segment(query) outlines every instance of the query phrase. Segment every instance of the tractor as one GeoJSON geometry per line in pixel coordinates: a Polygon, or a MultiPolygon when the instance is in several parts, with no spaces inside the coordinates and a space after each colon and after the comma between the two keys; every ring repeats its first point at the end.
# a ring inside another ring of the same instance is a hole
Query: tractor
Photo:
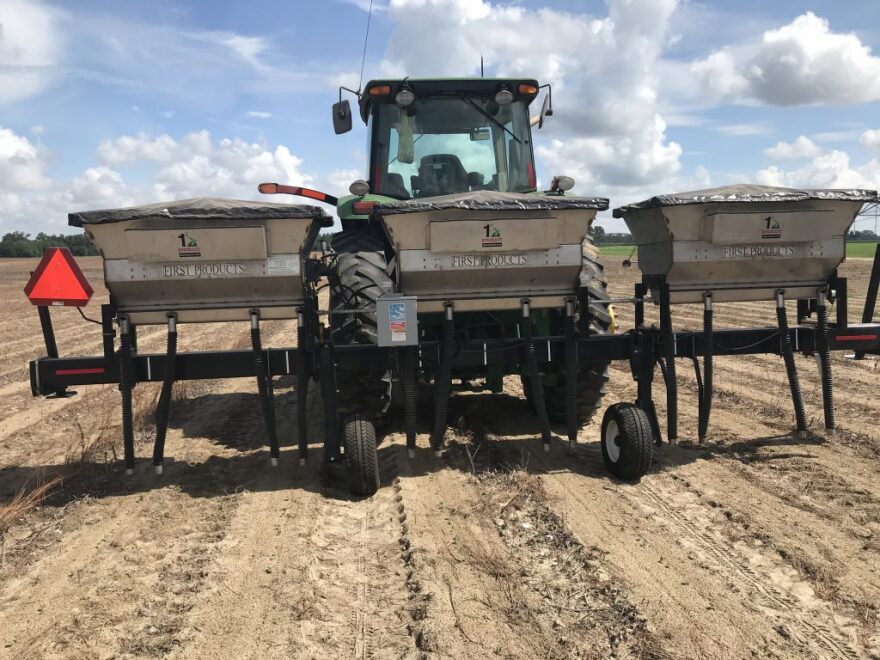
{"type": "MultiPolygon", "coordinates": [[[[530,298],[530,314],[537,335],[560,336],[565,333],[564,293],[588,302],[589,314],[582,314],[587,334],[607,334],[615,331],[606,280],[597,250],[584,230],[572,242],[578,244],[574,262],[569,254],[568,268],[555,277],[562,277],[562,295],[534,296],[544,292],[541,279],[546,275],[534,270],[526,288],[519,292],[504,291],[504,286],[491,287],[491,280],[508,278],[508,269],[492,269],[492,260],[526,258],[531,245],[518,243],[512,251],[507,246],[517,239],[500,235],[499,221],[515,214],[514,225],[529,219],[548,218],[545,205],[499,216],[493,201],[518,204],[515,200],[533,196],[535,199],[557,198],[561,203],[574,181],[565,176],[554,177],[547,190],[539,192],[533,150],[532,127],[541,128],[553,111],[549,85],[540,112],[530,116],[530,108],[542,89],[535,79],[460,78],[460,79],[373,79],[357,94],[360,118],[365,122],[369,142],[368,178],[356,180],[349,186],[351,195],[336,199],[322,193],[323,201],[335,202],[342,230],[332,234],[335,269],[330,276],[330,335],[335,345],[379,344],[378,300],[406,289],[404,279],[417,277],[401,272],[401,251],[390,235],[380,211],[396,204],[413,204],[416,209],[456,199],[489,200],[467,214],[481,234],[476,250],[450,249],[462,265],[459,280],[452,285],[460,299],[455,312],[454,341],[496,340],[523,336],[520,299],[530,298]],[[510,304],[498,301],[499,290],[510,304]]],[[[359,421],[381,427],[388,422],[399,380],[393,372],[380,370],[338,382],[339,408],[343,415],[358,415],[359,421]]],[[[502,392],[504,375],[520,375],[526,395],[533,407],[539,406],[526,366],[515,361],[456,370],[450,374],[464,388],[502,392]]],[[[608,378],[608,362],[600,358],[581,364],[577,374],[577,427],[587,424],[600,406],[608,378]]],[[[544,408],[551,423],[566,423],[565,368],[562,363],[546,366],[539,374],[544,408]]],[[[445,321],[442,301],[448,297],[450,286],[441,286],[431,302],[419,295],[418,341],[442,341],[445,321]]],[[[352,129],[352,104],[342,98],[332,107],[334,130],[338,135],[352,129]]],[[[419,381],[426,383],[436,380],[439,365],[422,359],[419,381]]],[[[265,183],[261,190],[268,193],[291,192],[312,196],[317,191],[265,183]]],[[[608,207],[588,205],[578,212],[585,230],[600,209],[608,207]]],[[[535,224],[531,233],[555,234],[555,225],[535,224]]],[[[428,280],[439,281],[440,273],[425,273],[428,280]]],[[[543,245],[545,236],[535,237],[543,245]]]]}

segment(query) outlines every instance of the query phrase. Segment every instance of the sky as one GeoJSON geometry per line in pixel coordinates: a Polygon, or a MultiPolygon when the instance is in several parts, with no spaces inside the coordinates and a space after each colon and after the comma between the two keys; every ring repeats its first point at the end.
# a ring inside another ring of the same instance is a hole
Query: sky
{"type": "MultiPolygon", "coordinates": [[[[534,136],[539,184],[546,185],[555,174],[574,177],[576,194],[609,196],[613,207],[659,194],[746,182],[796,187],[880,188],[880,4],[875,0],[758,1],[754,0],[374,0],[363,81],[384,76],[478,76],[482,54],[487,75],[534,77],[553,86],[554,114],[534,136]]],[[[202,196],[259,199],[255,186],[262,181],[308,185],[338,196],[366,172],[366,129],[356,116],[352,133],[335,136],[329,111],[341,85],[358,88],[370,0],[281,1],[161,0],[128,3],[121,0],[0,0],[0,232],[69,232],[67,212],[202,196]]],[[[609,231],[624,231],[624,224],[606,214],[599,221],[609,231]]],[[[862,220],[856,228],[873,228],[874,218],[862,220]]]]}

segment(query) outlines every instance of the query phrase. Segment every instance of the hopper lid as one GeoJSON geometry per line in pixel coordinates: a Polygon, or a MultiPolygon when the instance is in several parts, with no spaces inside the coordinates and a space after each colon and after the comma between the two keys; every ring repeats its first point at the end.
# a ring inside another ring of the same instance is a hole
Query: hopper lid
{"type": "Polygon", "coordinates": [[[454,209],[477,210],[562,210],[577,209],[606,210],[609,205],[609,199],[596,197],[572,197],[557,195],[544,195],[491,191],[483,190],[463,193],[377,204],[374,208],[375,212],[387,215],[454,209]]]}
{"type": "Polygon", "coordinates": [[[68,214],[68,225],[78,227],[91,224],[104,224],[146,218],[161,218],[185,220],[230,219],[269,219],[312,218],[321,222],[322,226],[331,226],[332,218],[322,209],[315,206],[264,202],[205,197],[166,202],[162,202],[118,209],[110,209],[76,212],[68,214]]]}
{"type": "Polygon", "coordinates": [[[798,189],[748,184],[738,184],[708,189],[655,196],[643,201],[615,208],[612,215],[616,218],[623,217],[629,211],[652,208],[693,204],[718,203],[790,202],[810,200],[828,200],[858,202],[869,202],[877,200],[877,192],[872,190],[856,189],[798,189]]]}

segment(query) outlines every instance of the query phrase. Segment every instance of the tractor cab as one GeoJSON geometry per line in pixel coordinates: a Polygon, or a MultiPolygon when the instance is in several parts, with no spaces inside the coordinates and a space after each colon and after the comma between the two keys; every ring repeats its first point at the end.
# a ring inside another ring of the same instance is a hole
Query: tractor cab
{"type": "MultiPolygon", "coordinates": [[[[539,85],[534,79],[481,79],[439,80],[376,80],[368,83],[359,98],[360,117],[367,124],[369,139],[369,179],[352,188],[353,193],[392,200],[406,200],[480,191],[523,193],[534,192],[537,185],[530,125],[541,122],[551,111],[547,102],[538,117],[530,119],[529,106],[539,93],[539,85]]],[[[332,108],[336,133],[351,130],[351,110],[348,101],[341,101],[332,108]]]]}

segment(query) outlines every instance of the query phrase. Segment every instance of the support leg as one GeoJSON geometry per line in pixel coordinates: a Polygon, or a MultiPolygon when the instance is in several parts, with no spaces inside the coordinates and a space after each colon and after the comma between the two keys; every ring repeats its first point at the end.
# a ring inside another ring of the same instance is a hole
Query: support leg
{"type": "Polygon", "coordinates": [[[254,364],[260,401],[265,425],[269,440],[271,464],[277,467],[280,456],[280,449],[277,436],[273,401],[272,400],[271,377],[268,372],[264,361],[259,322],[259,314],[258,310],[251,310],[251,339],[254,364]]]}
{"type": "Polygon", "coordinates": [[[660,286],[660,312],[661,334],[663,353],[666,369],[667,411],[668,439],[670,444],[675,444],[677,440],[678,422],[677,395],[677,384],[675,364],[675,341],[672,327],[671,316],[670,293],[668,284],[664,281],[660,286]]]}
{"type": "Polygon", "coordinates": [[[153,463],[156,474],[161,475],[163,471],[164,453],[171,399],[176,370],[177,331],[176,324],[176,314],[168,313],[168,330],[166,360],[162,386],[156,412],[156,435],[153,454],[153,463]]]}
{"type": "Polygon", "coordinates": [[[133,475],[135,463],[133,425],[132,393],[134,376],[131,357],[132,351],[130,324],[126,317],[121,317],[119,322],[121,339],[119,356],[120,388],[122,403],[122,424],[124,448],[124,459],[126,474],[133,475]]]}
{"type": "MultiPolygon", "coordinates": [[[[862,317],[862,323],[872,323],[878,296],[878,289],[880,289],[880,243],[878,243],[875,253],[865,304],[862,317]]],[[[865,351],[857,351],[855,354],[856,359],[863,359],[865,355],[865,351]]]]}
{"type": "Polygon", "coordinates": [[[577,443],[578,428],[577,417],[577,383],[578,369],[577,340],[574,309],[574,300],[568,299],[565,304],[565,372],[566,414],[568,441],[570,448],[574,449],[577,443]]]}
{"type": "Polygon", "coordinates": [[[713,306],[711,293],[707,292],[704,296],[704,320],[703,335],[704,347],[703,386],[699,405],[698,438],[700,443],[704,442],[707,435],[712,403],[713,387],[713,345],[714,341],[713,326],[713,306]]]}
{"type": "Polygon", "coordinates": [[[308,452],[307,395],[310,375],[308,367],[310,363],[309,358],[311,347],[307,329],[304,310],[300,308],[297,313],[297,327],[296,378],[296,407],[298,427],[298,449],[300,466],[306,464],[308,452]]]}
{"type": "Polygon", "coordinates": [[[443,343],[440,363],[436,376],[437,382],[434,426],[431,437],[431,445],[438,458],[441,454],[443,438],[445,434],[448,414],[448,406],[451,387],[451,373],[454,343],[454,331],[453,304],[448,302],[445,305],[445,316],[443,328],[443,343]]]}
{"type": "Polygon", "coordinates": [[[545,451],[549,452],[551,444],[551,432],[544,394],[544,386],[538,369],[534,343],[532,321],[530,315],[530,305],[528,300],[522,300],[522,333],[525,343],[526,359],[532,398],[541,428],[542,442],[545,451]]]}
{"type": "Polygon", "coordinates": [[[646,413],[651,423],[657,446],[662,445],[662,436],[658,417],[653,399],[653,380],[656,360],[654,336],[648,332],[637,331],[635,354],[633,358],[632,369],[637,381],[637,398],[636,405],[646,413]]]}
{"type": "Polygon", "coordinates": [[[820,290],[817,299],[817,320],[818,340],[817,345],[821,375],[823,402],[824,421],[826,431],[833,434],[836,426],[834,414],[833,393],[833,384],[831,364],[829,334],[828,329],[827,296],[826,290],[820,290]]]}
{"type": "MultiPolygon", "coordinates": [[[[40,305],[38,308],[38,313],[41,325],[42,332],[46,349],[46,355],[51,358],[56,358],[59,356],[53,326],[51,319],[50,310],[48,306],[40,305]]],[[[74,392],[68,392],[64,386],[53,391],[56,398],[66,398],[76,393],[74,392]]]]}
{"type": "Polygon", "coordinates": [[[807,424],[802,394],[796,366],[794,359],[785,305],[784,291],[780,290],[776,293],[777,316],[780,333],[781,348],[785,364],[795,411],[796,427],[799,434],[806,434],[807,424]]]}
{"type": "Polygon", "coordinates": [[[418,346],[409,346],[402,349],[402,378],[405,400],[405,426],[407,450],[410,458],[415,458],[417,421],[417,389],[416,385],[418,358],[418,346]]]}
{"type": "Polygon", "coordinates": [[[324,463],[328,464],[337,461],[341,456],[338,417],[335,367],[331,345],[324,344],[319,348],[320,362],[320,380],[324,411],[325,430],[324,447],[324,463]]]}

